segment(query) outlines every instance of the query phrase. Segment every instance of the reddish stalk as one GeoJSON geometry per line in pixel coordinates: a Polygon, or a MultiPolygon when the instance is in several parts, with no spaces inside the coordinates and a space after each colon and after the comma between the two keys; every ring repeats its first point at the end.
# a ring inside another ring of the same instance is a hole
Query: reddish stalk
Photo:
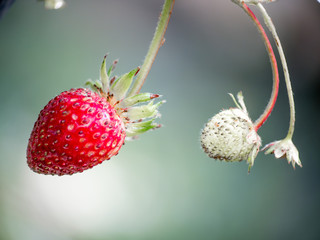
{"type": "Polygon", "coordinates": [[[272,69],[273,75],[273,87],[270,99],[266,108],[259,118],[255,121],[254,126],[255,130],[257,131],[264,123],[270,115],[274,107],[275,103],[277,99],[279,88],[279,74],[275,55],[267,35],[266,34],[260,22],[255,15],[247,5],[243,2],[236,0],[232,0],[237,4],[248,14],[255,24],[259,31],[263,39],[266,49],[268,53],[272,69]]]}

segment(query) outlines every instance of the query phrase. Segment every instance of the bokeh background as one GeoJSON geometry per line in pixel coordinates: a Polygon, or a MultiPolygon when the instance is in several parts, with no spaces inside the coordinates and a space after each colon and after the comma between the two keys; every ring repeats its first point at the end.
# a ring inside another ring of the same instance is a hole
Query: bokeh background
{"type": "MultiPolygon", "coordinates": [[[[166,35],[166,42],[161,49],[145,84],[143,90],[162,94],[167,101],[161,108],[163,128],[145,134],[138,140],[127,143],[116,157],[84,173],[61,177],[37,175],[26,164],[26,146],[34,123],[40,110],[54,96],[73,87],[81,87],[88,78],[98,79],[100,64],[105,53],[109,52],[109,60],[120,58],[116,74],[127,72],[141,64],[153,34],[163,1],[157,0],[150,1],[140,0],[67,0],[66,8],[55,11],[44,10],[43,3],[33,0],[17,0],[0,20],[0,186],[0,239],[9,240],[45,240],[160,239],[320,239],[320,229],[319,121],[320,87],[320,4],[315,0],[280,0],[266,6],[277,28],[287,57],[296,103],[296,129],[293,141],[299,149],[303,168],[294,170],[285,159],[276,159],[271,155],[259,154],[249,176],[246,163],[225,163],[208,158],[201,149],[199,142],[200,131],[207,120],[222,109],[235,106],[228,93],[236,93],[242,89],[251,118],[257,119],[264,109],[271,92],[272,76],[269,61],[261,38],[245,13],[229,0],[189,0],[177,1],[166,35]]],[[[283,138],[288,130],[289,110],[284,80],[281,72],[281,85],[277,104],[270,118],[259,132],[264,144],[283,138]]]]}

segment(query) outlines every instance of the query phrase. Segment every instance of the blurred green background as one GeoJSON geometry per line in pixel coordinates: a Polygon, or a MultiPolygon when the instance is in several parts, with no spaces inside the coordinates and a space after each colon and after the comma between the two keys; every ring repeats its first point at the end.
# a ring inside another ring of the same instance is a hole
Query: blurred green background
{"type": "MultiPolygon", "coordinates": [[[[33,0],[17,0],[0,20],[0,154],[0,239],[46,240],[156,239],[320,239],[320,190],[319,160],[320,46],[320,4],[315,0],[280,0],[266,6],[277,28],[286,54],[296,101],[296,129],[293,141],[299,149],[303,168],[294,170],[285,159],[276,159],[271,155],[259,154],[249,176],[246,163],[225,163],[208,158],[201,149],[199,139],[201,129],[207,120],[222,109],[235,106],[228,94],[242,90],[251,116],[254,120],[262,113],[271,93],[272,77],[269,61],[261,38],[245,13],[229,0],[189,0],[177,1],[166,35],[166,41],[160,52],[142,90],[162,94],[167,101],[161,108],[163,128],[141,136],[139,140],[127,143],[116,157],[86,172],[71,176],[57,177],[38,175],[31,171],[26,164],[26,145],[34,123],[40,110],[54,96],[73,87],[81,87],[88,78],[97,79],[103,56],[109,51],[109,60],[120,58],[115,74],[124,73],[141,64],[153,34],[163,1],[129,0],[67,0],[66,8],[56,11],[44,10],[43,3],[33,0]]],[[[281,72],[281,85],[277,104],[270,118],[259,132],[264,144],[283,138],[288,130],[289,110],[285,86],[281,72]]]]}

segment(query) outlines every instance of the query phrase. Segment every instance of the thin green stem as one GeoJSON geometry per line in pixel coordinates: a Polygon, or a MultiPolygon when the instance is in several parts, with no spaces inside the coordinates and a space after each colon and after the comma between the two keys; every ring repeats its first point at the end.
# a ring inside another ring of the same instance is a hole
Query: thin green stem
{"type": "Polygon", "coordinates": [[[267,35],[266,34],[261,24],[255,15],[251,10],[245,3],[240,0],[231,0],[238,5],[248,14],[255,24],[259,31],[262,37],[265,44],[266,49],[268,53],[272,69],[273,75],[273,84],[272,91],[270,99],[266,108],[259,118],[255,121],[254,126],[256,131],[260,128],[270,115],[274,107],[275,103],[277,99],[279,87],[279,76],[277,64],[275,55],[267,35]]]}
{"type": "Polygon", "coordinates": [[[286,60],[282,46],[274,25],[270,17],[261,3],[257,3],[257,6],[260,11],[261,12],[264,19],[266,25],[269,29],[272,34],[278,50],[280,57],[283,69],[288,96],[290,108],[290,120],[289,129],[286,138],[291,139],[293,135],[294,131],[295,117],[295,108],[293,95],[290,78],[286,60]]]}
{"type": "Polygon", "coordinates": [[[148,52],[145,58],[140,70],[132,87],[128,95],[129,96],[139,93],[139,92],[145,81],[157,54],[160,47],[163,45],[164,41],[164,36],[170,19],[175,0],[166,0],[163,6],[163,8],[159,18],[157,27],[154,34],[153,38],[150,44],[148,52]]]}

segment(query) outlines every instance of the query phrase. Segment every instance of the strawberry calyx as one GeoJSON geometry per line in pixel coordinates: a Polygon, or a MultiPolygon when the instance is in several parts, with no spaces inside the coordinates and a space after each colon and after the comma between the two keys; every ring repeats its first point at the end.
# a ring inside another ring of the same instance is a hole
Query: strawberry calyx
{"type": "Polygon", "coordinates": [[[118,62],[118,60],[113,61],[112,65],[107,69],[106,62],[107,55],[105,55],[100,68],[100,79],[95,81],[89,80],[86,83],[92,90],[98,93],[103,97],[113,106],[125,125],[126,133],[126,140],[135,139],[140,134],[147,132],[147,131],[161,127],[162,126],[153,121],[160,116],[158,109],[165,101],[163,100],[154,104],[154,98],[162,97],[161,95],[150,93],[137,93],[131,96],[127,95],[137,74],[141,69],[138,67],[118,77],[116,76],[111,76],[118,62]]]}
{"type": "Polygon", "coordinates": [[[72,89],[63,92],[49,101],[49,102],[40,112],[37,120],[35,123],[29,139],[27,150],[27,161],[28,165],[33,171],[41,174],[62,175],[71,175],[89,169],[118,154],[120,149],[124,143],[125,139],[135,139],[138,135],[161,126],[153,121],[160,116],[158,108],[165,101],[155,102],[153,101],[161,95],[148,93],[138,93],[128,96],[127,92],[130,88],[134,78],[139,70],[139,67],[119,77],[111,77],[111,74],[115,67],[117,61],[114,61],[112,66],[107,71],[105,62],[106,56],[103,61],[100,73],[100,79],[94,82],[90,80],[87,83],[92,90],[85,88],[72,89]]]}

